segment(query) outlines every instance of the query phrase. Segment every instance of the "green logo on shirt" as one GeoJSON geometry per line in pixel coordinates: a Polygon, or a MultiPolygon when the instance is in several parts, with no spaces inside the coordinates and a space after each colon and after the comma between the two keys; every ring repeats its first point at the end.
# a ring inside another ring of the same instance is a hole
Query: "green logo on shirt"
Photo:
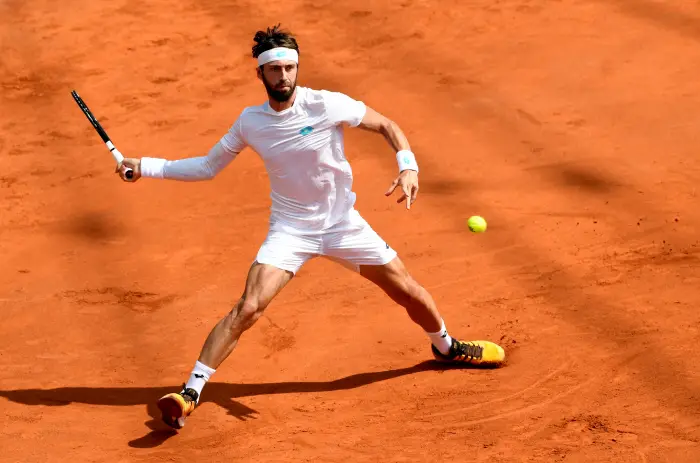
{"type": "Polygon", "coordinates": [[[307,127],[302,128],[299,133],[303,136],[305,136],[309,134],[313,131],[313,127],[309,126],[305,126],[307,127]]]}

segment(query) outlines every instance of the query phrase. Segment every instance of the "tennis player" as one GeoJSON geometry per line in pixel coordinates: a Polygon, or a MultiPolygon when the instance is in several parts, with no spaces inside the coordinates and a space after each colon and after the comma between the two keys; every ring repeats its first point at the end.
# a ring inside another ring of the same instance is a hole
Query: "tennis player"
{"type": "Polygon", "coordinates": [[[489,341],[461,341],[450,335],[431,295],[413,279],[393,248],[378,235],[354,207],[356,196],[352,189],[353,173],[344,152],[344,127],[359,127],[383,135],[396,155],[399,173],[385,193],[388,197],[398,190],[398,203],[404,202],[407,210],[415,203],[419,189],[417,161],[406,137],[397,124],[358,101],[342,93],[297,86],[300,53],[296,38],[277,26],[256,33],[251,53],[257,61],[257,75],[267,91],[268,99],[261,105],[244,108],[231,127],[205,156],[173,160],[149,157],[124,159],[116,169],[124,181],[138,181],[141,177],[185,181],[199,181],[212,179],[227,166],[248,146],[255,151],[264,163],[271,184],[271,207],[268,233],[249,269],[243,294],[228,314],[215,325],[206,340],[189,378],[180,391],[165,395],[158,402],[164,422],[179,430],[198,404],[205,384],[235,348],[241,335],[253,325],[273,299],[310,258],[324,256],[351,268],[383,290],[393,301],[404,307],[411,320],[422,329],[430,343],[432,356],[439,362],[499,367],[505,360],[504,349],[489,341]],[[134,169],[133,180],[124,179],[124,167],[134,169]]]}

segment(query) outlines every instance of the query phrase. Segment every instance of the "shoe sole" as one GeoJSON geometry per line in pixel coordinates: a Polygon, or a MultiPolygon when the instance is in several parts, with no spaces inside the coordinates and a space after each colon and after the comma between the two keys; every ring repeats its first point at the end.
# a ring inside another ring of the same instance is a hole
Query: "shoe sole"
{"type": "Polygon", "coordinates": [[[180,405],[176,399],[168,397],[160,399],[157,405],[161,412],[163,421],[169,426],[175,429],[180,429],[184,426],[185,418],[183,415],[183,411],[180,405]]]}
{"type": "Polygon", "coordinates": [[[479,361],[473,362],[456,360],[443,357],[438,357],[437,355],[433,354],[434,361],[443,365],[461,366],[465,366],[485,368],[497,368],[505,365],[505,359],[498,361],[479,361]]]}

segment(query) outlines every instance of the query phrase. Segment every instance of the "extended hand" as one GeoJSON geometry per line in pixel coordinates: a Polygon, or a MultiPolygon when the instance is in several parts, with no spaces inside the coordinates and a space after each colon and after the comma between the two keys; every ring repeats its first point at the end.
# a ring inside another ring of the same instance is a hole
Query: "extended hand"
{"type": "Polygon", "coordinates": [[[415,202],[419,188],[418,183],[418,175],[416,171],[412,170],[405,170],[400,173],[398,177],[394,180],[389,189],[385,194],[386,196],[390,196],[397,187],[401,186],[402,196],[397,201],[398,204],[405,200],[407,209],[410,209],[411,203],[415,202]]]}

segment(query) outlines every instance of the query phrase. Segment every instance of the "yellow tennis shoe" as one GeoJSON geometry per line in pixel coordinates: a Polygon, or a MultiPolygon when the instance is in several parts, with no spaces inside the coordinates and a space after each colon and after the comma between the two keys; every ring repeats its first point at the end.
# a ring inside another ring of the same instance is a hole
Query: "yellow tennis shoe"
{"type": "Polygon", "coordinates": [[[158,401],[158,407],[161,411],[163,421],[170,426],[176,429],[180,429],[184,426],[186,418],[193,412],[197,405],[198,399],[198,393],[192,388],[185,389],[183,385],[183,390],[178,393],[171,393],[164,396],[158,401]]]}
{"type": "Polygon", "coordinates": [[[452,343],[448,354],[442,354],[435,346],[431,344],[433,354],[436,360],[441,363],[462,364],[497,367],[505,364],[505,353],[503,348],[492,342],[480,340],[474,341],[462,341],[452,338],[452,343]]]}

